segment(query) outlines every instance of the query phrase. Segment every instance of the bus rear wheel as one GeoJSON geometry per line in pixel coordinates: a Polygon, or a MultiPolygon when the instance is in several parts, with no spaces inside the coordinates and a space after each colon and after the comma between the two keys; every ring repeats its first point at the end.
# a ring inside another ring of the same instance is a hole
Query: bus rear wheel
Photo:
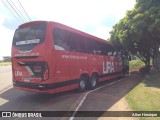
{"type": "Polygon", "coordinates": [[[79,89],[78,87],[79,92],[84,92],[86,89],[87,84],[86,83],[86,78],[87,77],[83,76],[80,78],[79,85],[79,89]]]}
{"type": "Polygon", "coordinates": [[[90,85],[89,83],[90,87],[89,85],[90,89],[95,89],[97,86],[98,78],[99,77],[95,74],[91,76],[90,81],[90,85]]]}

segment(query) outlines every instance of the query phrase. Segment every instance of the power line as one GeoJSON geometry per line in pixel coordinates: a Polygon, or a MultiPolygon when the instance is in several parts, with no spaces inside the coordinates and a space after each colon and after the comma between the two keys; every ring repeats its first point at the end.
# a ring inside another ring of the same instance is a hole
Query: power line
{"type": "Polygon", "coordinates": [[[14,18],[15,16],[17,20],[21,23],[23,22],[15,15],[15,14],[6,3],[2,0],[1,1],[9,10],[14,16],[14,18]]]}
{"type": "Polygon", "coordinates": [[[31,19],[24,8],[19,0],[18,1],[18,2],[25,13],[28,17],[31,22],[31,19]]]}
{"type": "Polygon", "coordinates": [[[12,1],[13,0],[10,0],[11,3],[16,10],[18,13],[19,11],[19,14],[23,17],[25,21],[27,21],[25,17],[17,7],[12,1]]]}
{"type": "Polygon", "coordinates": [[[25,22],[23,18],[21,16],[15,9],[8,0],[6,0],[9,5],[11,6],[14,11],[20,18],[23,22],[25,22]]]}
{"type": "Polygon", "coordinates": [[[10,12],[14,14],[13,15],[18,19],[18,21],[23,23],[27,21],[31,21],[31,19],[27,13],[23,6],[19,0],[16,1],[18,1],[16,5],[15,4],[12,0],[1,0],[1,2],[10,10],[8,11],[12,11],[10,12]]]}

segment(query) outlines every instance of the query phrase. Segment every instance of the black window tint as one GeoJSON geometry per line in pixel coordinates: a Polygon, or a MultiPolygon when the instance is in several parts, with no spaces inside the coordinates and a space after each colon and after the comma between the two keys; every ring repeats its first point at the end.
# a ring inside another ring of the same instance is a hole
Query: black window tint
{"type": "Polygon", "coordinates": [[[92,41],[89,39],[85,39],[85,47],[86,53],[87,53],[93,54],[94,44],[93,46],[93,41],[92,41]]]}
{"type": "Polygon", "coordinates": [[[54,46],[56,50],[63,50],[75,52],[79,52],[92,54],[105,55],[111,55],[109,56],[113,55],[113,52],[114,50],[112,46],[101,42],[97,41],[96,40],[81,36],[75,33],[65,30],[59,28],[55,28],[53,32],[54,46]]]}
{"type": "Polygon", "coordinates": [[[107,49],[108,49],[106,44],[102,43],[99,43],[100,49],[102,55],[107,55],[107,51],[108,53],[107,49]]]}
{"type": "Polygon", "coordinates": [[[114,49],[111,45],[107,45],[107,55],[109,56],[113,56],[114,49]]]}
{"type": "Polygon", "coordinates": [[[77,52],[84,52],[84,41],[83,43],[84,39],[82,36],[81,36],[77,34],[70,32],[69,31],[67,35],[68,45],[70,49],[70,51],[77,52]]]}
{"type": "Polygon", "coordinates": [[[90,39],[86,39],[85,44],[86,52],[92,54],[107,55],[109,54],[107,53],[112,53],[109,55],[113,55],[112,54],[113,49],[112,46],[101,42],[90,39]]]}
{"type": "Polygon", "coordinates": [[[57,28],[55,28],[53,32],[53,35],[55,47],[56,50],[63,50],[77,52],[84,52],[84,50],[83,37],[79,35],[69,31],[64,30],[57,28]]]}
{"type": "Polygon", "coordinates": [[[54,45],[56,46],[54,46],[56,50],[66,50],[67,49],[66,46],[66,40],[65,39],[66,35],[65,31],[64,31],[60,29],[54,29],[53,33],[54,45]]]}
{"type": "Polygon", "coordinates": [[[43,42],[45,38],[46,24],[46,23],[42,24],[37,24],[23,28],[21,28],[17,29],[14,35],[13,41],[12,45],[13,43],[13,46],[17,47],[20,51],[28,51],[32,49],[38,44],[42,43],[43,42]]]}

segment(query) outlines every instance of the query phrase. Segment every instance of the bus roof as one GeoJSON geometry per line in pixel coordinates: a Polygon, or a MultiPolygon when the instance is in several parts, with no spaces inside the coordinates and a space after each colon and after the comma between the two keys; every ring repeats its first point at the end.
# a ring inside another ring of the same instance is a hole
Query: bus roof
{"type": "Polygon", "coordinates": [[[57,22],[51,21],[31,21],[33,22],[28,22],[23,24],[18,27],[19,28],[23,28],[28,26],[37,24],[46,23],[57,24],[55,25],[60,26],[69,30],[72,31],[79,33],[84,36],[98,40],[100,42],[106,43],[113,46],[109,41],[99,38],[95,36],[89,34],[76,29],[63,24],[57,22]]]}
{"type": "Polygon", "coordinates": [[[22,28],[32,25],[44,23],[47,23],[49,21],[30,21],[32,22],[28,22],[20,25],[18,28],[22,28]]]}

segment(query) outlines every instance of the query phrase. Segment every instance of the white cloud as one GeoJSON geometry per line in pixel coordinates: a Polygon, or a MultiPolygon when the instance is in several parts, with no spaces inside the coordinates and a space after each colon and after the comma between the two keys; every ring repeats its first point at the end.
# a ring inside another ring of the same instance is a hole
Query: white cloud
{"type": "Polygon", "coordinates": [[[15,19],[13,15],[12,16],[11,12],[6,8],[5,7],[0,1],[1,5],[0,3],[0,57],[5,56],[10,56],[11,54],[11,50],[12,40],[14,32],[14,30],[11,30],[9,27],[9,25],[14,26],[16,25],[14,24],[18,24],[16,23],[18,22],[13,19],[15,19]],[[11,21],[14,20],[12,23],[9,23],[7,28],[5,25],[4,25],[6,21],[6,20],[10,20],[11,21]]]}
{"type": "Polygon", "coordinates": [[[0,28],[1,37],[0,35],[1,42],[0,47],[0,56],[7,56],[5,55],[10,56],[11,54],[11,48],[12,40],[14,32],[14,31],[8,29],[2,26],[0,28]]]}
{"type": "Polygon", "coordinates": [[[14,32],[14,31],[7,28],[3,26],[2,25],[4,21],[5,18],[1,16],[0,17],[0,35],[1,33],[0,38],[1,43],[0,44],[0,56],[10,56],[11,54],[11,48],[12,40],[14,32]]]}
{"type": "Polygon", "coordinates": [[[106,40],[110,37],[109,30],[110,32],[112,28],[111,27],[97,26],[96,29],[95,33],[93,33],[94,36],[96,34],[97,37],[102,38],[106,40]]]}

